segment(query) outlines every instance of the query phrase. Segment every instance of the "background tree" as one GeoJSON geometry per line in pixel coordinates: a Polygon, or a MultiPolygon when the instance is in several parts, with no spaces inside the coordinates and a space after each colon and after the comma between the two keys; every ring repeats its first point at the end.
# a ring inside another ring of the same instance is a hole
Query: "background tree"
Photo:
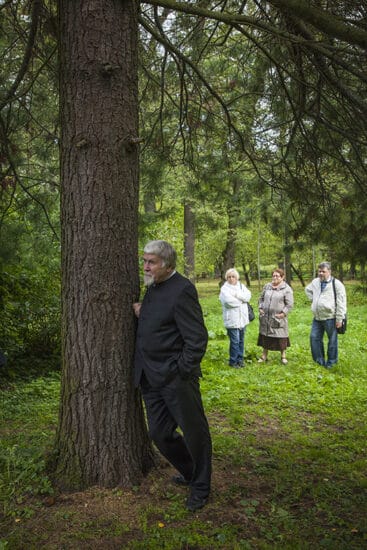
{"type": "MultiPolygon", "coordinates": [[[[150,2],[156,9],[145,8],[140,15],[140,23],[161,42],[164,61],[165,84],[171,83],[169,98],[177,97],[173,90],[181,90],[178,103],[177,128],[181,128],[183,158],[190,158],[196,170],[200,170],[199,185],[209,180],[210,168],[217,165],[213,143],[215,133],[243,153],[260,181],[288,197],[299,229],[302,218],[307,220],[311,211],[315,213],[332,209],[337,197],[333,197],[333,172],[341,169],[343,165],[354,172],[358,160],[351,161],[350,153],[362,152],[365,130],[363,113],[364,105],[359,92],[365,88],[365,79],[359,68],[361,51],[352,36],[350,44],[341,42],[339,38],[363,28],[364,8],[338,5],[323,13],[303,4],[297,9],[293,3],[247,3],[239,7],[223,1],[216,12],[207,8],[208,2],[188,6],[171,2],[150,2]],[[191,63],[193,34],[199,25],[203,47],[195,65],[191,63]],[[246,75],[256,74],[253,59],[262,59],[257,88],[246,75]],[[157,5],[164,6],[164,16],[169,25],[161,25],[157,33],[153,25],[161,13],[157,5]],[[198,74],[206,86],[188,94],[189,86],[198,74]],[[220,119],[228,124],[228,133],[224,133],[219,124],[220,119]],[[341,54],[342,48],[348,53],[348,64],[341,54]],[[169,58],[174,60],[177,70],[173,73],[169,58]],[[196,152],[202,150],[208,148],[207,158],[196,152]],[[169,9],[175,10],[174,18],[167,15],[169,9]],[[312,21],[316,12],[320,21],[312,21]],[[317,28],[317,41],[312,34],[316,32],[313,23],[317,28]],[[198,23],[193,14],[201,17],[198,23]]],[[[175,136],[176,146],[178,133],[165,132],[164,139],[167,144],[175,136]]],[[[364,188],[361,173],[356,181],[359,188],[364,188]]],[[[328,225],[328,215],[323,220],[328,225]]]]}
{"type": "Polygon", "coordinates": [[[52,21],[52,13],[40,2],[31,3],[29,12],[27,2],[2,2],[0,6],[0,249],[0,346],[8,356],[8,374],[13,376],[16,371],[28,375],[47,362],[48,368],[60,368],[59,317],[60,274],[58,144],[58,130],[55,51],[56,46],[51,24],[46,26],[44,21],[52,21]]]}

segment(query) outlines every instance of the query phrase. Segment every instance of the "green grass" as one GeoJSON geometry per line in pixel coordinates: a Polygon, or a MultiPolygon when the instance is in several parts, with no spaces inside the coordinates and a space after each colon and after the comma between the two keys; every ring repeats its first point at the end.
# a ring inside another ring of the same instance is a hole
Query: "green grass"
{"type": "MultiPolygon", "coordinates": [[[[213,436],[213,493],[206,508],[192,517],[182,506],[185,494],[181,489],[167,488],[165,470],[153,473],[143,488],[91,491],[45,510],[43,498],[53,492],[44,468],[44,455],[51,447],[57,419],[59,380],[56,375],[16,384],[3,391],[0,405],[1,423],[0,465],[1,501],[3,516],[1,548],[106,548],[187,550],[200,549],[308,549],[319,548],[346,550],[367,548],[367,436],[366,299],[357,284],[347,284],[349,325],[347,334],[339,336],[339,364],[330,371],[312,363],[309,346],[311,318],[310,307],[302,288],[295,286],[295,307],[289,318],[291,346],[287,354],[289,364],[281,365],[279,353],[271,352],[268,364],[256,363],[261,350],[256,346],[258,325],[257,319],[248,327],[246,335],[246,369],[236,370],[227,367],[228,341],[222,322],[217,282],[206,282],[198,285],[210,339],[203,365],[202,393],[213,436]],[[51,532],[58,532],[59,543],[50,538],[51,532]],[[91,514],[97,506],[100,513],[91,514]]],[[[259,292],[252,288],[254,306],[259,292]]]]}

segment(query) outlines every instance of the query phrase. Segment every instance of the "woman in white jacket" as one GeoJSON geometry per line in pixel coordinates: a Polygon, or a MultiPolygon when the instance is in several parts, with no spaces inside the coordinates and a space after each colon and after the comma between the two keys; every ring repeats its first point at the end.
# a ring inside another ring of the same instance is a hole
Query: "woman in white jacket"
{"type": "Polygon", "coordinates": [[[224,326],[226,327],[230,342],[229,349],[229,366],[236,368],[243,367],[244,357],[244,342],[246,326],[249,322],[247,302],[251,299],[251,293],[246,286],[242,285],[239,280],[239,274],[236,269],[232,268],[226,271],[225,277],[226,281],[222,287],[219,295],[219,299],[222,305],[224,326]]]}

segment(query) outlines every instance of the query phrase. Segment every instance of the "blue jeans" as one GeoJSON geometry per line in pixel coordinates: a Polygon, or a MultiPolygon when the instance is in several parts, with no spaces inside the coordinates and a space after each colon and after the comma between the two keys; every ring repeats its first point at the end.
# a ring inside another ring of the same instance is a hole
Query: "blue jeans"
{"type": "Polygon", "coordinates": [[[229,351],[229,366],[243,365],[244,355],[244,339],[246,327],[241,329],[235,328],[228,328],[227,333],[229,337],[230,342],[229,351]]]}
{"type": "Polygon", "coordinates": [[[336,324],[335,318],[321,321],[313,319],[310,337],[311,351],[313,360],[323,366],[330,367],[337,363],[338,357],[338,338],[335,324],[336,324]],[[323,338],[326,331],[328,339],[327,356],[327,360],[325,360],[325,355],[323,338]]]}

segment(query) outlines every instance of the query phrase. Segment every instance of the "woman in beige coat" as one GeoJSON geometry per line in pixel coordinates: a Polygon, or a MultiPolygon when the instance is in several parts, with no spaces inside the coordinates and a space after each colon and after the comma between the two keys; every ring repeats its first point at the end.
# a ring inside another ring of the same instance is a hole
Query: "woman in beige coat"
{"type": "Polygon", "coordinates": [[[288,314],[293,306],[293,289],[284,281],[284,271],[278,267],[272,274],[272,282],[265,285],[259,299],[259,328],[258,345],[263,347],[262,355],[257,362],[264,362],[268,360],[268,350],[281,351],[281,362],[287,365],[286,350],[290,345],[288,330],[288,314]]]}

